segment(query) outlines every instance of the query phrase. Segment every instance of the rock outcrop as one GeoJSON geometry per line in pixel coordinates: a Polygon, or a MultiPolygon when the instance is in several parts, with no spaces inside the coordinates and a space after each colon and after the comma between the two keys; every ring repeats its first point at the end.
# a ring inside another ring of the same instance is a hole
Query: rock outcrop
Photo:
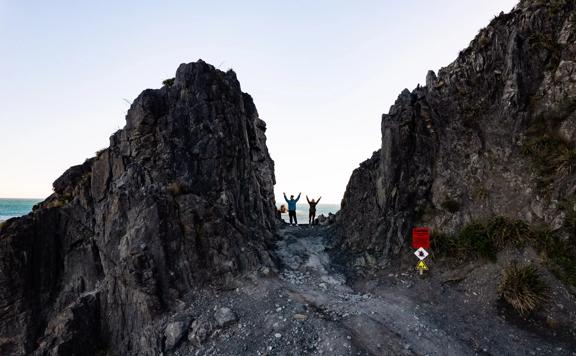
{"type": "Polygon", "coordinates": [[[576,191],[576,6],[573,0],[523,0],[510,13],[497,16],[448,67],[427,74],[425,87],[419,87],[411,92],[404,90],[388,113],[382,116],[382,148],[355,170],[348,184],[338,221],[342,237],[341,250],[354,255],[351,263],[361,266],[385,264],[408,243],[412,227],[421,225],[445,232],[454,232],[470,221],[494,215],[506,216],[536,224],[544,224],[567,234],[575,215],[576,191]]]}
{"type": "Polygon", "coordinates": [[[157,326],[156,321],[179,304],[188,291],[208,283],[225,283],[239,273],[274,264],[269,246],[275,239],[274,165],[268,153],[265,136],[266,124],[259,118],[251,97],[242,92],[234,71],[222,72],[203,62],[180,65],[174,79],[160,89],[143,91],[128,110],[125,128],[111,135],[110,146],[82,164],[71,168],[54,182],[54,194],[34,208],[30,215],[7,221],[0,232],[0,354],[93,354],[98,352],[127,355],[159,354],[167,343],[172,346],[180,341],[177,324],[167,331],[157,326]]]}

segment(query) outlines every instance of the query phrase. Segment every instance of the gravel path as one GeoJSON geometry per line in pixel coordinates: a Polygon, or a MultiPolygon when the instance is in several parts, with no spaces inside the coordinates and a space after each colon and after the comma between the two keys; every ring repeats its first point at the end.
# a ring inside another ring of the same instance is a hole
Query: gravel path
{"type": "Polygon", "coordinates": [[[366,283],[361,287],[356,283],[356,291],[348,284],[345,277],[334,268],[326,250],[326,242],[330,232],[326,227],[287,227],[280,231],[282,239],[277,243],[277,253],[283,265],[278,274],[265,270],[241,283],[233,290],[223,290],[209,295],[197,296],[191,310],[205,309],[208,314],[219,311],[221,307],[230,308],[236,315],[235,321],[226,327],[211,329],[209,338],[193,344],[187,343],[174,353],[184,355],[436,355],[576,355],[573,349],[564,344],[543,339],[506,321],[490,309],[482,309],[482,300],[475,301],[472,294],[464,303],[467,293],[455,287],[443,288],[435,278],[421,279],[413,271],[390,271],[386,280],[366,283]]]}

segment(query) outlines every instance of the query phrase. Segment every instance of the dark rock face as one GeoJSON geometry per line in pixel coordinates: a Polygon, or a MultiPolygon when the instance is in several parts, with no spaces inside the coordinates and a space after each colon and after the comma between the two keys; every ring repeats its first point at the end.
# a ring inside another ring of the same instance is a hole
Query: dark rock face
{"type": "MultiPolygon", "coordinates": [[[[109,147],[81,165],[70,168],[54,184],[54,194],[24,217],[10,220],[0,230],[0,354],[90,354],[102,351],[118,354],[158,354],[163,348],[164,328],[155,327],[154,322],[177,304],[188,291],[208,282],[222,282],[241,272],[274,264],[267,245],[275,239],[274,165],[266,148],[265,123],[260,119],[250,96],[242,92],[233,71],[224,73],[203,62],[180,65],[173,84],[157,90],[145,90],[134,102],[127,114],[125,128],[111,136],[109,147]]],[[[175,344],[179,341],[178,328],[174,326],[169,331],[169,343],[175,344]]]]}
{"type": "Polygon", "coordinates": [[[565,229],[567,216],[574,214],[576,171],[575,130],[576,102],[576,14],[574,1],[523,1],[509,14],[502,14],[493,20],[449,66],[440,70],[438,75],[428,72],[425,87],[403,91],[388,113],[382,117],[382,148],[353,172],[344,197],[338,223],[342,236],[341,250],[355,255],[351,262],[359,266],[385,263],[409,242],[412,227],[421,225],[448,232],[455,231],[471,220],[496,215],[502,215],[548,225],[555,229],[565,229]]]}

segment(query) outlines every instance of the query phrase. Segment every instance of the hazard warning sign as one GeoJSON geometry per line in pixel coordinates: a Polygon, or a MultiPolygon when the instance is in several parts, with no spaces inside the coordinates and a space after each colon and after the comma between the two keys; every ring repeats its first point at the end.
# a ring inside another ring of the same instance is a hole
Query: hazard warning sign
{"type": "Polygon", "coordinates": [[[419,227],[417,228],[413,228],[412,233],[412,247],[415,249],[423,248],[425,249],[429,249],[430,247],[430,229],[425,227],[419,227]]]}

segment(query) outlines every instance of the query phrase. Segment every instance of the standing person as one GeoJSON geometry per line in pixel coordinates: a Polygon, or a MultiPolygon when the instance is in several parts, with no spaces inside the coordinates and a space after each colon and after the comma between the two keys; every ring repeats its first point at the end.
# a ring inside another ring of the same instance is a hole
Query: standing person
{"type": "Polygon", "coordinates": [[[309,208],[309,225],[311,225],[314,223],[316,212],[316,206],[319,202],[321,199],[321,195],[316,202],[314,199],[310,200],[309,199],[307,195],[306,197],[307,201],[310,207],[309,208]]]}
{"type": "Polygon", "coordinates": [[[288,204],[288,211],[289,215],[290,225],[292,225],[292,221],[294,218],[294,222],[297,227],[298,225],[296,214],[296,204],[299,199],[300,199],[301,194],[300,192],[298,196],[295,200],[293,195],[291,195],[289,200],[287,197],[285,193],[283,193],[285,199],[288,204]]]}

